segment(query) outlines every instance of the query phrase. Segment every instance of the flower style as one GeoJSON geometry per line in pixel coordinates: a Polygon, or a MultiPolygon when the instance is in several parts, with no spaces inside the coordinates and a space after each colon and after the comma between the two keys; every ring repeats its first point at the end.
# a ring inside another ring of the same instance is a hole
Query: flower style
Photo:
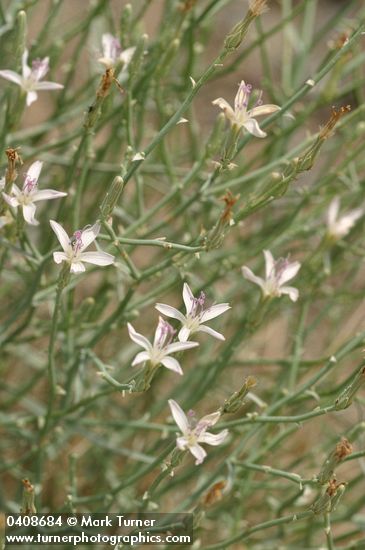
{"type": "Polygon", "coordinates": [[[101,57],[99,57],[98,62],[102,64],[108,68],[112,68],[119,62],[123,63],[124,70],[128,65],[131,60],[135,50],[135,47],[128,48],[123,51],[119,41],[116,37],[109,33],[102,34],[102,46],[103,52],[101,57]]]}
{"type": "Polygon", "coordinates": [[[38,190],[38,181],[43,163],[39,161],[35,161],[29,168],[25,176],[24,182],[22,190],[19,189],[17,185],[13,184],[11,191],[12,195],[9,195],[3,192],[2,194],[6,202],[11,206],[15,208],[21,206],[23,211],[23,216],[26,222],[32,225],[39,225],[39,222],[35,218],[36,207],[35,203],[39,201],[56,199],[62,197],[67,196],[67,193],[57,191],[50,189],[38,190]]]}
{"type": "Polygon", "coordinates": [[[214,446],[220,445],[224,441],[228,434],[227,428],[217,434],[206,432],[210,427],[216,424],[220,417],[220,411],[202,417],[198,422],[193,411],[189,411],[188,418],[176,401],[171,399],[168,401],[172,415],[177,425],[182,432],[182,436],[178,437],[176,441],[177,447],[181,450],[189,450],[196,459],[195,465],[202,464],[207,454],[203,447],[198,443],[205,443],[214,446]]]}
{"type": "Polygon", "coordinates": [[[252,91],[252,86],[246,83],[242,80],[235,98],[234,110],[224,98],[218,98],[212,102],[223,110],[226,116],[230,121],[232,125],[238,127],[239,129],[244,128],[251,134],[262,139],[268,135],[265,132],[261,130],[256,119],[257,116],[266,115],[273,113],[281,109],[279,106],[272,104],[263,105],[261,100],[262,92],[260,92],[260,95],[253,108],[248,109],[249,98],[252,91]]]}
{"type": "Polygon", "coordinates": [[[110,254],[101,251],[83,252],[98,236],[101,226],[97,223],[82,230],[75,231],[71,239],[67,234],[61,225],[50,219],[50,224],[58,239],[63,249],[63,252],[54,252],[53,256],[55,263],[59,264],[64,261],[69,262],[71,273],[78,273],[86,271],[83,263],[90,263],[95,265],[104,266],[110,265],[114,263],[115,257],[110,254]]]}
{"type": "Polygon", "coordinates": [[[348,212],[348,213],[339,218],[338,217],[339,212],[340,208],[340,202],[339,197],[335,197],[331,202],[327,214],[327,232],[329,237],[335,240],[337,240],[347,235],[352,228],[355,224],[358,219],[363,215],[364,211],[362,208],[357,208],[348,212]]]}
{"type": "Polygon", "coordinates": [[[11,70],[0,70],[0,76],[20,86],[26,94],[26,103],[29,107],[38,97],[37,91],[62,89],[64,86],[58,83],[46,81],[40,82],[41,79],[45,76],[49,69],[49,57],[42,59],[37,59],[32,62],[32,67],[30,68],[27,63],[28,59],[28,50],[25,48],[22,58],[22,73],[21,75],[11,70]]]}
{"type": "Polygon", "coordinates": [[[177,360],[169,354],[190,349],[199,345],[197,342],[171,342],[176,332],[170,324],[160,317],[155,333],[153,346],[146,337],[136,332],[132,325],[128,323],[128,329],[130,338],[137,344],[146,350],[137,354],[132,363],[132,367],[148,360],[153,367],[161,364],[167,368],[181,375],[183,374],[182,368],[177,360]]]}
{"type": "Polygon", "coordinates": [[[186,309],[186,315],[183,315],[180,311],[173,307],[166,304],[157,303],[155,307],[158,311],[168,317],[176,319],[182,323],[182,327],[179,332],[178,337],[181,342],[186,342],[191,334],[201,331],[207,333],[220,340],[225,340],[224,336],[211,328],[203,324],[203,323],[220,315],[232,307],[227,303],[218,304],[204,309],[205,295],[202,291],[199,297],[195,298],[188,284],[184,282],[183,291],[183,298],[186,309]]]}
{"type": "Polygon", "coordinates": [[[279,297],[285,294],[289,295],[289,298],[294,302],[298,299],[299,293],[298,289],[288,286],[284,286],[286,282],[292,279],[298,272],[301,266],[301,264],[297,261],[291,262],[286,258],[281,258],[275,261],[270,251],[264,249],[265,267],[266,275],[264,279],[255,275],[247,266],[243,266],[242,269],[243,276],[247,279],[261,287],[264,298],[269,297],[279,297]]]}

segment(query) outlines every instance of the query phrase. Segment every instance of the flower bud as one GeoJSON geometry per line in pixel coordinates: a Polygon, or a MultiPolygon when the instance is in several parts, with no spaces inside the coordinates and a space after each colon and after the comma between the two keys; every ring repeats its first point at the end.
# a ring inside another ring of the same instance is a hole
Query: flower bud
{"type": "Polygon", "coordinates": [[[235,413],[243,406],[244,402],[244,398],[252,387],[256,386],[257,380],[252,376],[248,376],[240,390],[232,394],[225,402],[222,409],[222,413],[235,413]]]}
{"type": "Polygon", "coordinates": [[[341,410],[347,408],[352,402],[353,398],[361,386],[365,381],[365,368],[363,365],[355,376],[352,381],[341,393],[337,398],[335,402],[335,410],[341,410]]]}
{"type": "Polygon", "coordinates": [[[100,208],[102,220],[107,220],[111,216],[116,205],[123,190],[124,186],[124,181],[122,177],[116,176],[113,181],[109,190],[100,208]]]}

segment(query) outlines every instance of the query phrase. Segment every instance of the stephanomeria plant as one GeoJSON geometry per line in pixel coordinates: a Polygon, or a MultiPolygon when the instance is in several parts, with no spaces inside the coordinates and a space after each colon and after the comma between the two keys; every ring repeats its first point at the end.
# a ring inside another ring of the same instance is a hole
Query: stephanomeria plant
{"type": "Polygon", "coordinates": [[[364,422],[355,412],[364,405],[365,371],[362,351],[365,347],[365,321],[361,309],[365,293],[364,52],[361,48],[365,18],[365,3],[354,0],[344,2],[243,0],[83,1],[0,0],[0,67],[15,70],[0,72],[0,292],[1,436],[2,508],[7,515],[74,512],[179,513],[164,526],[175,536],[174,526],[188,524],[180,514],[188,512],[194,524],[194,547],[206,550],[323,548],[341,550],[365,547],[362,526],[364,511],[364,422]],[[39,90],[60,88],[65,87],[29,108],[39,90]],[[295,115],[286,125],[289,110],[295,115]]]}
{"type": "Polygon", "coordinates": [[[198,465],[202,463],[207,455],[205,450],[199,443],[205,443],[209,445],[216,446],[222,444],[228,435],[228,430],[226,429],[215,435],[206,431],[217,423],[221,415],[219,411],[210,414],[203,417],[197,422],[194,412],[190,410],[187,417],[176,401],[171,398],[168,402],[173,417],[182,434],[176,441],[177,447],[181,450],[189,450],[196,459],[195,465],[198,465]]]}
{"type": "Polygon", "coordinates": [[[32,67],[29,67],[28,62],[28,51],[26,48],[22,57],[22,73],[21,75],[11,70],[0,70],[0,76],[18,85],[26,94],[26,103],[29,107],[35,100],[36,102],[38,96],[37,91],[54,90],[62,89],[64,86],[58,83],[47,81],[41,81],[47,73],[49,69],[49,57],[41,59],[37,59],[32,62],[32,67]]]}
{"type": "Polygon", "coordinates": [[[84,272],[85,268],[84,263],[88,263],[100,266],[107,266],[114,263],[115,257],[108,253],[101,251],[83,252],[97,237],[100,231],[100,224],[98,223],[84,229],[75,231],[71,239],[67,234],[63,227],[54,220],[50,220],[50,224],[58,239],[63,249],[63,252],[53,252],[54,261],[58,264],[62,262],[69,263],[71,273],[77,273],[84,272]]]}
{"type": "Polygon", "coordinates": [[[298,299],[299,293],[298,289],[290,286],[286,286],[285,283],[294,278],[302,265],[297,261],[291,262],[286,258],[281,258],[275,261],[270,251],[264,249],[263,253],[265,258],[265,279],[255,275],[248,266],[243,266],[242,269],[243,276],[250,281],[258,285],[261,289],[264,298],[272,298],[287,294],[294,303],[298,299]]]}
{"type": "Polygon", "coordinates": [[[252,92],[252,86],[246,83],[242,80],[239,86],[238,91],[235,97],[234,110],[226,100],[222,98],[217,98],[212,103],[222,109],[232,126],[238,129],[244,128],[251,134],[262,139],[268,135],[259,127],[256,117],[259,116],[271,114],[281,109],[279,106],[272,104],[263,105],[261,100],[262,92],[260,92],[259,97],[253,107],[249,109],[248,108],[250,96],[252,92]]]}
{"type": "Polygon", "coordinates": [[[174,358],[169,355],[171,354],[193,348],[199,345],[197,342],[172,342],[176,332],[171,325],[159,316],[158,324],[155,332],[153,344],[151,344],[147,338],[141,334],[135,331],[132,325],[128,322],[128,330],[131,340],[146,350],[138,353],[132,361],[132,366],[134,366],[147,361],[154,367],[160,364],[182,376],[183,372],[180,363],[174,358]]]}
{"type": "Polygon", "coordinates": [[[55,199],[67,196],[67,193],[50,189],[38,190],[38,181],[43,163],[39,161],[35,161],[29,168],[25,176],[24,182],[22,190],[19,189],[16,184],[12,184],[11,195],[2,192],[4,199],[13,208],[22,207],[23,215],[26,222],[32,225],[38,225],[39,223],[35,218],[36,202],[55,199]]]}
{"type": "Polygon", "coordinates": [[[183,298],[186,310],[186,315],[183,315],[180,311],[173,307],[166,304],[157,303],[155,306],[159,312],[171,318],[177,319],[183,325],[179,332],[178,337],[181,342],[187,341],[191,334],[198,332],[204,332],[220,340],[225,340],[224,336],[211,328],[203,324],[204,323],[222,314],[231,308],[228,303],[217,304],[204,309],[205,297],[204,291],[200,293],[199,298],[194,296],[188,284],[184,282],[183,291],[183,298]]]}

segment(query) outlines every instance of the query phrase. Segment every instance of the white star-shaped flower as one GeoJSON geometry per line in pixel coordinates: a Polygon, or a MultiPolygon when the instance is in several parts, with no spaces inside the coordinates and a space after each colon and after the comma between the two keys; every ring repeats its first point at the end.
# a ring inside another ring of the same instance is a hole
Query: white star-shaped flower
{"type": "Polygon", "coordinates": [[[266,275],[264,279],[255,275],[247,266],[243,266],[242,269],[243,276],[247,279],[261,287],[264,298],[269,297],[279,297],[286,294],[289,295],[290,299],[294,302],[298,299],[299,293],[298,289],[290,286],[285,286],[285,283],[292,279],[298,272],[301,266],[301,264],[297,261],[291,262],[286,258],[281,258],[275,261],[270,251],[264,249],[265,267],[266,275]]]}
{"type": "Polygon", "coordinates": [[[154,366],[161,364],[167,368],[181,375],[183,374],[182,368],[177,360],[169,355],[170,354],[190,349],[199,345],[197,342],[172,342],[175,334],[175,331],[171,325],[159,316],[159,321],[155,333],[153,346],[146,337],[136,332],[132,325],[128,323],[128,329],[130,338],[137,344],[146,350],[137,354],[132,362],[132,366],[148,361],[154,366]]]}
{"type": "Polygon", "coordinates": [[[256,119],[257,116],[267,115],[280,110],[279,106],[272,104],[262,105],[261,97],[262,93],[260,91],[260,95],[254,107],[250,109],[248,109],[249,98],[252,91],[252,86],[247,84],[242,80],[235,98],[234,110],[224,98],[218,98],[212,102],[223,110],[226,116],[232,124],[239,128],[244,128],[251,134],[262,139],[268,135],[265,132],[261,130],[256,119]]]}
{"type": "Polygon", "coordinates": [[[217,304],[204,309],[205,295],[202,291],[199,297],[195,298],[188,284],[184,282],[183,291],[183,298],[186,310],[186,315],[183,315],[180,311],[173,307],[166,304],[157,303],[155,307],[158,311],[168,317],[176,319],[182,323],[182,327],[179,332],[178,337],[181,342],[187,341],[190,335],[199,331],[207,333],[220,340],[225,340],[224,336],[206,325],[204,323],[220,315],[229,310],[231,306],[227,303],[217,304]]]}
{"type": "Polygon", "coordinates": [[[218,411],[203,417],[197,421],[193,412],[188,413],[188,418],[176,401],[170,399],[168,402],[173,417],[182,434],[176,441],[177,447],[181,450],[189,450],[196,459],[195,465],[198,465],[202,463],[207,455],[206,450],[198,443],[205,443],[214,446],[220,445],[224,441],[228,434],[227,428],[217,434],[207,432],[208,429],[216,424],[220,417],[220,412],[218,411]]]}
{"type": "Polygon", "coordinates": [[[102,34],[102,56],[98,58],[98,62],[102,64],[107,68],[113,68],[120,61],[123,65],[124,71],[132,59],[135,49],[135,47],[128,48],[123,51],[118,38],[109,33],[102,34]]]}
{"type": "Polygon", "coordinates": [[[335,197],[331,202],[327,214],[327,230],[329,237],[337,240],[347,235],[352,228],[355,224],[358,219],[364,214],[363,208],[357,208],[352,210],[340,217],[338,217],[340,208],[340,201],[339,197],[335,197]]]}
{"type": "Polygon", "coordinates": [[[43,163],[39,161],[35,161],[29,168],[25,176],[24,183],[21,191],[16,184],[12,184],[11,195],[9,195],[3,192],[2,194],[6,202],[11,206],[15,208],[22,207],[23,215],[26,222],[32,225],[38,225],[39,223],[35,218],[36,205],[35,203],[39,201],[56,199],[62,197],[67,196],[67,193],[57,191],[50,189],[38,190],[38,181],[43,163]]]}
{"type": "Polygon", "coordinates": [[[40,80],[45,76],[49,69],[49,57],[42,59],[37,59],[32,62],[32,67],[29,67],[27,63],[28,57],[28,50],[25,48],[22,58],[22,73],[21,75],[11,70],[0,70],[0,76],[20,86],[26,94],[26,103],[29,107],[38,97],[37,91],[62,89],[64,86],[55,82],[43,81],[40,80]]]}
{"type": "Polygon", "coordinates": [[[100,230],[100,225],[97,223],[90,227],[80,230],[75,231],[71,239],[63,228],[57,221],[50,220],[50,224],[58,239],[63,249],[63,252],[54,252],[53,256],[55,263],[59,264],[64,261],[69,262],[71,273],[79,273],[85,271],[84,263],[88,263],[100,266],[106,266],[114,263],[115,257],[108,253],[101,251],[83,252],[96,238],[100,230]]]}

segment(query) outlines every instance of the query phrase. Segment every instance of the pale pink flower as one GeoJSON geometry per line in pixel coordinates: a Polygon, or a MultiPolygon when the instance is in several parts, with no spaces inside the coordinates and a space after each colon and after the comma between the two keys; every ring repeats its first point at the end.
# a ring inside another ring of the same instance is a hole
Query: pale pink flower
{"type": "Polygon", "coordinates": [[[340,217],[338,217],[340,208],[340,201],[339,197],[335,197],[331,202],[328,209],[327,216],[327,232],[330,237],[337,240],[347,235],[352,228],[355,224],[358,219],[361,218],[364,213],[364,208],[357,208],[352,210],[340,217]]]}
{"type": "Polygon", "coordinates": [[[43,81],[40,80],[45,76],[49,69],[49,57],[42,59],[37,59],[32,62],[32,67],[29,67],[27,63],[28,57],[28,50],[25,48],[22,58],[22,73],[21,75],[11,70],[0,70],[0,76],[20,86],[26,94],[26,103],[28,107],[38,98],[37,91],[62,89],[64,86],[55,82],[43,81]]]}
{"type": "Polygon", "coordinates": [[[227,428],[217,434],[207,432],[208,429],[216,424],[220,417],[220,412],[218,411],[203,417],[197,421],[193,412],[188,413],[188,418],[176,401],[170,399],[168,402],[173,417],[182,434],[176,441],[177,447],[181,450],[189,450],[196,459],[195,465],[198,465],[202,463],[207,455],[206,450],[198,443],[205,443],[209,445],[216,446],[222,444],[228,434],[227,428]]]}
{"type": "Polygon", "coordinates": [[[172,342],[175,332],[172,326],[159,316],[159,321],[155,333],[153,346],[146,337],[136,332],[132,325],[128,323],[128,330],[130,338],[137,344],[146,350],[137,354],[132,362],[132,366],[148,361],[154,366],[161,364],[167,368],[181,375],[183,374],[182,368],[177,360],[169,355],[171,354],[193,348],[199,345],[197,342],[172,342]]]}
{"type": "Polygon", "coordinates": [[[252,91],[252,86],[247,84],[242,80],[235,98],[234,110],[225,99],[219,98],[213,101],[213,104],[222,109],[232,125],[240,128],[244,128],[251,134],[257,137],[262,138],[266,137],[266,133],[262,131],[256,119],[257,116],[267,115],[280,110],[279,106],[272,104],[262,105],[261,96],[263,92],[260,92],[259,98],[256,102],[255,106],[250,109],[248,109],[249,98],[252,91]]]}
{"type": "Polygon", "coordinates": [[[97,223],[90,227],[80,230],[75,231],[71,239],[61,225],[50,219],[50,224],[58,239],[63,249],[63,252],[54,252],[53,256],[55,263],[59,264],[64,261],[69,263],[71,273],[77,273],[84,272],[85,268],[84,263],[88,263],[100,266],[106,266],[114,263],[115,257],[108,253],[101,251],[83,252],[96,238],[100,230],[100,225],[97,223]]]}
{"type": "Polygon", "coordinates": [[[195,298],[188,284],[184,282],[183,291],[183,298],[186,310],[186,315],[183,315],[180,311],[173,307],[166,304],[157,303],[155,307],[158,311],[168,317],[176,319],[181,322],[182,326],[179,332],[178,337],[181,342],[187,341],[190,335],[199,331],[207,333],[220,340],[225,340],[224,336],[206,325],[204,323],[226,312],[231,306],[227,303],[217,304],[204,309],[205,295],[202,291],[199,297],[195,298]]]}
{"type": "Polygon", "coordinates": [[[285,283],[292,279],[298,272],[301,266],[301,264],[297,261],[291,262],[286,258],[281,258],[275,261],[270,251],[264,249],[265,265],[265,279],[257,276],[246,266],[242,267],[243,276],[260,287],[264,298],[269,297],[279,297],[286,294],[289,295],[290,299],[294,302],[298,299],[299,293],[298,289],[290,286],[285,286],[285,283]]]}
{"type": "Polygon", "coordinates": [[[22,207],[23,215],[26,222],[32,225],[38,225],[39,223],[35,218],[36,202],[46,200],[51,200],[66,196],[68,194],[51,189],[38,190],[38,181],[43,163],[39,161],[35,161],[29,168],[25,176],[24,183],[21,191],[16,184],[12,184],[11,195],[2,192],[5,201],[11,206],[15,208],[22,207]]]}
{"type": "Polygon", "coordinates": [[[111,33],[106,33],[102,35],[102,50],[103,48],[102,56],[98,58],[98,62],[102,64],[108,68],[112,68],[120,61],[123,65],[123,69],[126,69],[132,58],[135,50],[135,47],[128,48],[123,50],[117,37],[114,37],[111,33]]]}

